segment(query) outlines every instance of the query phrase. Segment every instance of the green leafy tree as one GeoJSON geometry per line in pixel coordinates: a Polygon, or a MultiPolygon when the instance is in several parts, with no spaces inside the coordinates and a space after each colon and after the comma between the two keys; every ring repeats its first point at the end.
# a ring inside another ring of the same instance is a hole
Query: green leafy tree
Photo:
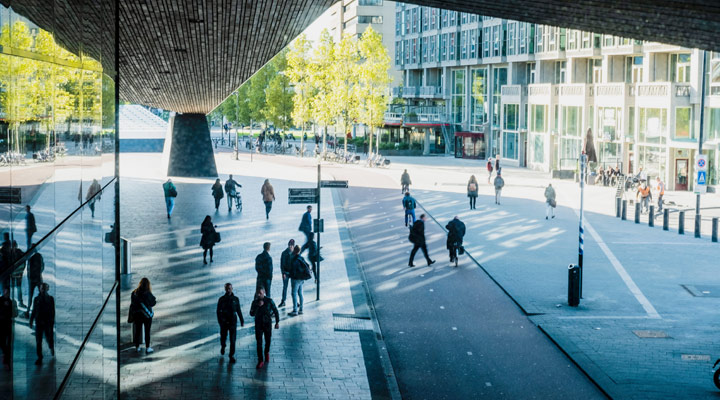
{"type": "Polygon", "coordinates": [[[325,153],[327,148],[326,135],[327,137],[327,127],[334,122],[337,108],[333,103],[332,88],[333,83],[332,76],[333,63],[335,62],[335,45],[332,37],[326,28],[321,33],[318,46],[315,50],[313,56],[313,61],[310,65],[310,71],[311,81],[316,90],[316,93],[312,100],[312,111],[314,120],[323,127],[323,133],[322,137],[323,147],[323,153],[325,153]]]}
{"type": "Polygon", "coordinates": [[[294,85],[292,120],[301,126],[301,149],[304,149],[304,137],[306,125],[311,122],[313,117],[312,110],[313,99],[316,91],[312,83],[311,69],[310,65],[311,61],[311,45],[304,34],[301,34],[293,43],[287,55],[287,68],[286,73],[288,77],[294,85]]]}
{"type": "Polygon", "coordinates": [[[266,118],[270,120],[275,127],[279,127],[285,131],[291,124],[291,115],[293,108],[293,97],[292,88],[290,84],[290,79],[287,75],[287,71],[288,62],[286,58],[288,51],[283,49],[271,62],[271,68],[276,72],[270,80],[266,89],[266,107],[265,112],[266,118]]]}
{"type": "Polygon", "coordinates": [[[342,127],[344,142],[344,148],[347,152],[347,141],[348,127],[359,115],[359,97],[360,93],[358,72],[359,68],[360,55],[357,40],[352,35],[345,35],[335,48],[334,61],[331,66],[332,88],[332,103],[334,106],[334,113],[337,117],[339,123],[342,127]]]}
{"type": "Polygon", "coordinates": [[[369,26],[359,40],[358,46],[361,58],[359,69],[359,100],[361,107],[360,120],[372,130],[369,139],[369,148],[372,153],[372,133],[376,127],[382,126],[389,98],[388,91],[392,78],[389,74],[390,64],[390,58],[379,34],[369,26]]]}

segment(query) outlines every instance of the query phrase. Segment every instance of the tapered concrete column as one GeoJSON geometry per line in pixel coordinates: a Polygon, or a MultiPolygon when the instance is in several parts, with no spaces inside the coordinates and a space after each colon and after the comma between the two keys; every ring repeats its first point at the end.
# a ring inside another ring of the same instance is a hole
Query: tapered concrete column
{"type": "Polygon", "coordinates": [[[205,114],[178,114],[171,119],[171,133],[167,139],[172,142],[164,148],[169,149],[167,176],[188,177],[217,177],[217,172],[209,129],[205,114]]]}

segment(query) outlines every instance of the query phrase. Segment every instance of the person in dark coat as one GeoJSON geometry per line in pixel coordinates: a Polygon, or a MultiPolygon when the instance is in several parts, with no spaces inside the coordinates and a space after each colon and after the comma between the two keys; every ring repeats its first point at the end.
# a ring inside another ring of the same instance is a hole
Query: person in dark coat
{"type": "Polygon", "coordinates": [[[32,241],[33,234],[37,232],[36,220],[34,215],[31,211],[30,205],[26,205],[26,227],[27,249],[30,249],[32,241]]]}
{"type": "MultiPolygon", "coordinates": [[[[3,232],[3,241],[0,247],[0,275],[1,275],[12,267],[13,263],[13,249],[12,242],[10,239],[10,234],[7,232],[3,232]]],[[[3,279],[1,283],[3,288],[10,287],[10,275],[8,272],[3,279]]]]}
{"type": "Polygon", "coordinates": [[[429,257],[426,244],[425,233],[425,228],[424,223],[426,220],[425,214],[422,214],[419,219],[415,222],[411,228],[410,239],[414,246],[411,252],[409,262],[409,267],[414,267],[413,261],[418,249],[421,249],[424,255],[427,262],[428,266],[434,264],[436,260],[431,260],[429,257]]]}
{"type": "Polygon", "coordinates": [[[10,298],[10,291],[9,287],[4,287],[2,297],[0,297],[0,349],[3,354],[3,363],[8,366],[10,366],[12,355],[12,348],[13,340],[12,336],[13,330],[13,320],[17,317],[18,313],[17,303],[10,298]]]}
{"type": "Polygon", "coordinates": [[[151,290],[151,285],[148,278],[144,277],[140,281],[138,287],[131,293],[131,302],[129,314],[129,319],[133,324],[133,336],[135,347],[137,352],[141,351],[140,345],[143,337],[143,326],[144,328],[144,333],[146,352],[148,354],[155,352],[150,345],[151,343],[151,330],[152,320],[154,316],[154,312],[152,308],[156,305],[156,299],[151,290]]]}
{"type": "Polygon", "coordinates": [[[31,310],[33,302],[33,297],[35,288],[37,287],[39,292],[40,285],[43,283],[42,273],[44,272],[44,261],[43,257],[39,252],[35,252],[28,261],[28,274],[29,298],[28,311],[25,313],[27,317],[31,310]]]}
{"type": "Polygon", "coordinates": [[[252,303],[250,311],[250,315],[255,318],[255,334],[257,346],[258,363],[256,367],[258,370],[270,361],[269,356],[269,351],[271,343],[272,329],[272,323],[273,315],[275,318],[275,329],[279,329],[279,312],[273,300],[269,297],[265,296],[265,290],[262,288],[258,288],[255,299],[252,303]],[[265,340],[264,349],[263,348],[263,336],[265,340]],[[263,349],[264,351],[264,360],[263,357],[263,349]]]}
{"type": "Polygon", "coordinates": [[[451,264],[454,261],[457,256],[457,249],[462,245],[464,236],[466,231],[466,227],[464,223],[456,216],[446,226],[447,231],[448,231],[446,244],[449,251],[450,259],[451,264]]]}
{"type": "Polygon", "coordinates": [[[468,182],[467,189],[467,194],[469,198],[469,205],[471,210],[476,208],[476,202],[478,195],[478,191],[479,185],[477,180],[475,176],[472,174],[468,182]]]}
{"type": "Polygon", "coordinates": [[[404,211],[404,215],[405,225],[407,227],[410,220],[413,224],[416,220],[415,212],[416,206],[416,200],[411,196],[409,191],[407,191],[402,199],[402,203],[404,211]]]}
{"type": "Polygon", "coordinates": [[[269,295],[271,292],[272,277],[273,271],[272,258],[269,254],[271,243],[265,242],[263,245],[263,252],[257,255],[255,261],[255,267],[257,274],[256,288],[265,288],[265,293],[269,295]]]}
{"type": "Polygon", "coordinates": [[[282,297],[281,304],[280,302],[279,307],[284,307],[287,296],[288,283],[291,277],[291,266],[293,255],[293,249],[295,245],[294,239],[290,239],[288,243],[288,247],[281,254],[281,270],[283,282],[282,297]]]}
{"type": "Polygon", "coordinates": [[[302,216],[301,223],[299,227],[299,231],[303,232],[306,237],[306,242],[303,246],[304,249],[312,236],[312,218],[311,214],[312,210],[312,205],[307,205],[306,212],[302,216]]]}
{"type": "MultiPolygon", "coordinates": [[[[20,307],[25,307],[22,294],[22,279],[25,271],[26,265],[25,261],[16,266],[14,270],[11,273],[11,292],[13,288],[19,301],[20,307]]],[[[12,241],[11,256],[10,261],[12,266],[24,256],[24,252],[19,249],[17,242],[14,240],[12,241]]],[[[12,292],[11,295],[12,298],[12,292]]]]}
{"type": "Polygon", "coordinates": [[[244,320],[240,306],[239,300],[233,293],[233,288],[231,283],[226,283],[224,287],[225,289],[225,294],[219,298],[217,306],[217,317],[220,328],[221,356],[225,354],[226,340],[229,332],[230,340],[230,348],[229,359],[231,363],[235,363],[235,357],[234,359],[236,341],[237,321],[239,316],[241,327],[244,326],[244,320]]]}
{"type": "Polygon", "coordinates": [[[406,168],[401,176],[401,192],[404,193],[409,191],[409,187],[412,183],[409,174],[406,168]]]}
{"type": "Polygon", "coordinates": [[[36,323],[35,335],[36,341],[36,352],[38,358],[34,364],[40,365],[43,359],[42,348],[42,338],[45,336],[51,355],[55,357],[53,330],[55,322],[55,307],[54,298],[48,294],[49,286],[46,282],[40,286],[40,292],[34,301],[35,305],[30,316],[29,325],[31,330],[34,322],[36,323]]]}
{"type": "Polygon", "coordinates": [[[218,211],[219,207],[220,201],[224,196],[223,187],[220,181],[220,179],[216,179],[216,180],[212,187],[212,194],[214,198],[216,211],[218,211]]]}
{"type": "Polygon", "coordinates": [[[201,232],[202,236],[201,238],[200,245],[203,249],[203,260],[204,264],[207,264],[207,260],[206,258],[209,249],[210,257],[210,262],[213,262],[213,248],[216,242],[217,234],[215,228],[209,215],[207,215],[201,225],[201,232]]]}
{"type": "Polygon", "coordinates": [[[300,254],[301,251],[299,246],[294,246],[292,254],[291,269],[290,278],[291,276],[292,291],[293,311],[287,315],[292,316],[303,315],[303,305],[304,303],[303,288],[304,281],[310,278],[309,267],[300,254]]]}
{"type": "Polygon", "coordinates": [[[301,254],[306,248],[308,251],[308,259],[311,263],[313,276],[316,284],[317,282],[317,262],[324,260],[319,253],[319,249],[316,242],[314,240],[314,233],[311,233],[309,240],[301,249],[301,254]]]}

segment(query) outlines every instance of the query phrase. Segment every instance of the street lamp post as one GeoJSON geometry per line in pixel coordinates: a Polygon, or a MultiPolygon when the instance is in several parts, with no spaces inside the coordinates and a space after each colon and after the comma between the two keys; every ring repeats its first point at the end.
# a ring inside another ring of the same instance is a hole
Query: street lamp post
{"type": "Polygon", "coordinates": [[[584,153],[580,157],[580,196],[580,205],[579,228],[579,239],[578,256],[579,278],[579,297],[582,298],[583,263],[584,243],[584,228],[583,224],[584,210],[584,199],[585,177],[585,172],[588,156],[584,153]]]}
{"type": "MultiPolygon", "coordinates": [[[[238,134],[237,129],[236,127],[235,142],[235,159],[239,161],[239,151],[238,134]]],[[[236,121],[239,121],[238,115],[237,115],[239,107],[239,91],[235,91],[236,97],[236,108],[235,106],[236,114],[236,121]]]]}
{"type": "MultiPolygon", "coordinates": [[[[699,133],[698,144],[698,155],[702,155],[704,120],[705,96],[706,77],[707,73],[706,69],[707,67],[707,53],[704,49],[702,52],[702,65],[701,69],[702,73],[701,86],[700,113],[699,133]]],[[[701,194],[697,192],[696,197],[696,216],[700,214],[700,206],[701,194]]],[[[699,229],[699,226],[696,226],[696,229],[699,229]]]]}

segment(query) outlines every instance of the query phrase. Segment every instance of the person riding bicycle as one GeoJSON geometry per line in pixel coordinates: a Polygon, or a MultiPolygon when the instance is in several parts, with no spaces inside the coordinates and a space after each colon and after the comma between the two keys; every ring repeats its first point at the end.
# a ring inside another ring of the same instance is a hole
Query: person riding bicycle
{"type": "Polygon", "coordinates": [[[409,188],[409,187],[412,183],[409,175],[407,171],[407,169],[405,169],[401,177],[402,193],[408,192],[409,188]]]}
{"type": "Polygon", "coordinates": [[[242,187],[238,182],[234,180],[232,174],[230,174],[228,180],[226,180],[224,187],[227,197],[228,211],[231,211],[233,199],[237,202],[238,196],[236,188],[242,187]]]}
{"type": "Polygon", "coordinates": [[[462,246],[463,240],[466,230],[465,224],[456,216],[445,226],[448,232],[447,237],[447,247],[449,251],[450,259],[451,263],[455,261],[457,257],[457,252],[462,246]]]}

